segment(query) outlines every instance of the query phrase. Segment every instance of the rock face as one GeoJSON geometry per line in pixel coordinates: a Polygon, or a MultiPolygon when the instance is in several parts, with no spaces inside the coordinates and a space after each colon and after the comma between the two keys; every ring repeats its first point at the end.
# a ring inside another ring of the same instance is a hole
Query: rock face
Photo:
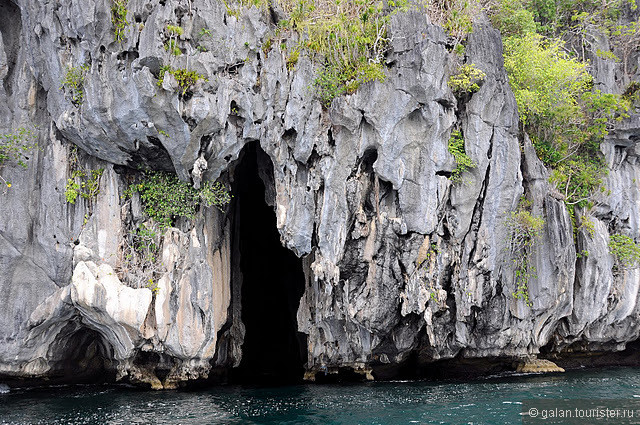
{"type": "MultiPolygon", "coordinates": [[[[182,180],[222,181],[237,189],[238,170],[250,144],[258,153],[257,171],[265,187],[262,197],[273,210],[281,244],[299,257],[301,299],[290,307],[307,377],[348,368],[364,375],[411,361],[423,364],[451,358],[533,358],[542,351],[617,351],[640,337],[639,269],[617,270],[608,249],[610,233],[624,233],[640,241],[639,114],[627,118],[601,146],[610,169],[602,199],[592,211],[576,211],[576,220],[593,224],[579,227],[574,239],[571,216],[548,182],[549,174],[519,127],[517,107],[504,70],[500,34],[480,17],[467,41],[465,59],[487,74],[478,93],[456,100],[447,83],[458,62],[447,49],[447,35],[420,12],[397,13],[391,21],[386,81],[364,84],[356,93],[337,98],[327,110],[311,94],[316,66],[303,55],[291,71],[277,46],[268,52],[261,48],[274,29],[273,14],[252,7],[232,14],[220,0],[129,0],[130,21],[122,44],[114,39],[108,0],[45,2],[34,0],[0,0],[0,135],[22,127],[35,127],[40,148],[33,153],[25,170],[9,162],[1,168],[2,177],[14,184],[0,195],[0,377],[54,377],[91,368],[158,388],[172,388],[182,382],[242,366],[244,344],[251,334],[245,279],[251,277],[240,257],[252,242],[239,239],[241,199],[236,199],[223,211],[203,207],[193,221],[181,220],[162,235],[160,279],[148,287],[131,284],[122,253],[126,237],[143,218],[139,199],[121,196],[140,166],[175,172],[182,180]],[[528,280],[529,303],[513,296],[516,286],[507,219],[524,193],[532,202],[532,214],[544,218],[545,226],[530,259],[538,272],[528,280]],[[87,169],[104,169],[96,198],[65,202],[65,184],[78,164],[87,169]],[[447,147],[453,127],[462,129],[466,151],[476,165],[457,184],[448,179],[456,164],[447,147]],[[171,74],[157,85],[162,64],[187,68],[206,76],[184,95],[171,74]],[[61,84],[68,68],[86,65],[82,103],[75,105],[61,84]],[[177,42],[185,54],[171,58],[164,48],[167,24],[178,24],[186,30],[177,42]]],[[[599,66],[601,84],[614,81],[615,67],[599,66]]]]}

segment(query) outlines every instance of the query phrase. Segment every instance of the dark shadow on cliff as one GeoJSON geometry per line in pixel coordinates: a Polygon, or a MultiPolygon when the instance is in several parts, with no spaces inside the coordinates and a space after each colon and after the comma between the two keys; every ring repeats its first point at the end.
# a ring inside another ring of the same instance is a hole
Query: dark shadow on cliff
{"type": "Polygon", "coordinates": [[[13,75],[15,71],[17,63],[22,23],[20,9],[16,4],[8,0],[0,0],[0,32],[2,35],[2,40],[4,47],[8,68],[7,74],[3,80],[4,87],[7,93],[7,97],[11,97],[13,90],[11,83],[13,75]]]}
{"type": "Polygon", "coordinates": [[[242,361],[239,368],[233,371],[231,377],[233,382],[268,384],[290,383],[300,381],[304,373],[303,363],[306,358],[306,342],[303,334],[298,333],[296,317],[300,299],[304,291],[304,277],[301,260],[290,250],[282,246],[276,224],[276,217],[273,207],[268,205],[264,198],[270,199],[273,205],[273,186],[265,193],[265,181],[272,182],[273,166],[268,156],[262,150],[256,141],[244,147],[234,174],[234,189],[235,207],[234,222],[237,238],[234,242],[238,248],[241,279],[241,316],[246,332],[242,349],[242,361]]]}

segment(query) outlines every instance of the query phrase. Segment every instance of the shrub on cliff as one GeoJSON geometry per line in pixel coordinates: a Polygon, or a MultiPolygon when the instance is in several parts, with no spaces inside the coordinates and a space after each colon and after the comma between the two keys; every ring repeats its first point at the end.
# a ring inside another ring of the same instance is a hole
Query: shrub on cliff
{"type": "Polygon", "coordinates": [[[640,246],[633,241],[630,237],[619,234],[615,234],[610,236],[609,247],[610,252],[615,258],[618,266],[624,268],[634,268],[640,266],[640,246]]]}
{"type": "MultiPolygon", "coordinates": [[[[23,168],[27,168],[27,161],[31,152],[38,147],[35,140],[36,136],[34,131],[23,127],[12,132],[0,135],[0,170],[6,163],[13,162],[23,168]]],[[[5,189],[11,187],[11,183],[0,175],[0,179],[4,183],[5,189]]]]}
{"type": "Polygon", "coordinates": [[[114,0],[111,10],[112,18],[112,23],[114,27],[114,35],[115,39],[118,43],[122,43],[124,40],[125,32],[126,28],[129,23],[127,19],[128,11],[126,7],[126,0],[114,0]]]}
{"type": "Polygon", "coordinates": [[[195,189],[189,183],[179,180],[177,176],[170,173],[147,171],[140,182],[129,187],[124,196],[131,196],[134,190],[139,193],[142,201],[145,213],[163,228],[171,226],[177,217],[194,218],[198,206],[214,206],[221,208],[230,202],[230,195],[224,186],[220,183],[205,183],[201,189],[195,189]]]}
{"type": "Polygon", "coordinates": [[[466,154],[464,144],[464,139],[461,132],[458,130],[452,130],[448,145],[448,152],[454,156],[456,163],[456,167],[452,173],[450,178],[454,183],[458,183],[462,181],[462,174],[475,166],[475,165],[471,158],[466,154]]]}
{"type": "Polygon", "coordinates": [[[61,88],[65,93],[67,97],[74,105],[79,107],[82,103],[84,99],[84,81],[86,73],[89,71],[89,65],[83,65],[78,67],[68,67],[66,71],[61,84],[61,88]]]}
{"type": "Polygon", "coordinates": [[[599,144],[615,122],[625,118],[630,103],[621,96],[592,90],[592,78],[587,70],[587,64],[570,57],[564,50],[561,40],[546,39],[537,33],[528,33],[523,36],[508,37],[505,41],[505,67],[509,76],[509,82],[516,98],[521,122],[532,139],[538,155],[547,166],[553,169],[551,182],[565,195],[565,200],[572,210],[573,205],[588,206],[593,193],[601,187],[601,183],[606,171],[599,148],[599,144]]]}

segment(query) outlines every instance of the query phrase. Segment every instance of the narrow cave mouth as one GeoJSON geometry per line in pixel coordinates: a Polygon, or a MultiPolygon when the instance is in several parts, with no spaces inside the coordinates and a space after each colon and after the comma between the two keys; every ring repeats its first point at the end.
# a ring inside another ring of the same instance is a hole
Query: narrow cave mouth
{"type": "Polygon", "coordinates": [[[296,316],[305,285],[302,260],[281,244],[274,210],[264,199],[273,199],[273,164],[255,141],[244,148],[234,174],[234,200],[235,204],[234,223],[236,227],[234,241],[235,251],[239,256],[239,268],[242,276],[241,293],[241,317],[245,330],[241,364],[233,374],[234,380],[242,382],[275,384],[296,382],[302,380],[306,355],[306,342],[304,334],[298,332],[296,316]],[[263,180],[267,181],[267,192],[263,180]]]}
{"type": "Polygon", "coordinates": [[[50,350],[53,359],[52,366],[52,375],[49,380],[53,383],[96,383],[115,382],[115,365],[113,359],[113,349],[98,331],[70,322],[58,335],[50,350]]]}

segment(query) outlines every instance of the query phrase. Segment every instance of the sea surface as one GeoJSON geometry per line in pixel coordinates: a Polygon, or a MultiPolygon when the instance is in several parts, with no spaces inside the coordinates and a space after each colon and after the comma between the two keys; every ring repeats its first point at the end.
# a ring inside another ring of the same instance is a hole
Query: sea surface
{"type": "MultiPolygon", "coordinates": [[[[568,399],[611,400],[615,399],[636,400],[640,399],[640,368],[601,368],[546,375],[497,376],[470,381],[406,381],[337,385],[306,385],[271,387],[221,386],[198,390],[157,392],[119,386],[69,386],[34,389],[13,389],[0,391],[0,424],[378,424],[383,425],[408,424],[522,424],[523,402],[533,399],[568,399]]],[[[600,423],[594,420],[581,420],[581,424],[600,423]]]]}

